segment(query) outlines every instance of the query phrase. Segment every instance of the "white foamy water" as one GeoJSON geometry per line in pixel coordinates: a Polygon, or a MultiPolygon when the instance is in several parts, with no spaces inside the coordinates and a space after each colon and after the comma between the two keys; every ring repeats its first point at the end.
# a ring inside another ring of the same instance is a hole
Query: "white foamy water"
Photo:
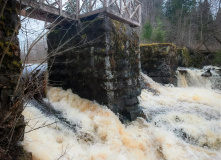
{"type": "Polygon", "coordinates": [[[221,74],[218,72],[221,72],[221,68],[213,66],[206,66],[202,69],[201,69],[191,68],[193,69],[187,68],[178,68],[177,75],[178,88],[179,87],[193,87],[211,89],[221,89],[221,74]],[[207,71],[209,75],[210,73],[210,76],[201,76],[206,73],[207,71]],[[181,69],[181,72],[178,71],[181,69]]]}
{"type": "Polygon", "coordinates": [[[221,159],[221,94],[208,89],[191,88],[172,88],[159,85],[143,74],[142,75],[150,86],[159,92],[156,95],[144,89],[139,99],[148,118],[147,121],[141,118],[129,124],[123,124],[119,121],[117,116],[106,107],[79,97],[69,90],[65,91],[60,88],[50,88],[48,91],[48,100],[53,106],[53,108],[61,112],[63,116],[72,124],[76,124],[76,132],[65,126],[57,119],[47,116],[33,106],[28,105],[23,113],[25,117],[27,124],[25,138],[23,145],[27,151],[31,151],[35,160],[54,160],[58,159],[67,160],[217,160],[221,159]],[[45,127],[29,132],[28,131],[43,125],[45,127]],[[53,123],[52,125],[46,125],[53,123]]]}

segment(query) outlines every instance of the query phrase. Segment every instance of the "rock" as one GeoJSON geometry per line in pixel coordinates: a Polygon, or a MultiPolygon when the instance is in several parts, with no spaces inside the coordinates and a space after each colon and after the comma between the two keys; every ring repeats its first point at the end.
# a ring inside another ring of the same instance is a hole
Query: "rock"
{"type": "Polygon", "coordinates": [[[141,118],[147,119],[147,118],[144,112],[143,111],[143,107],[139,106],[137,107],[138,106],[134,107],[127,107],[126,109],[129,114],[128,116],[130,116],[128,118],[133,121],[138,117],[143,117],[141,118]]]}
{"type": "Polygon", "coordinates": [[[185,47],[181,48],[178,48],[177,50],[178,58],[178,62],[179,66],[183,67],[187,67],[202,68],[204,66],[208,65],[212,65],[219,66],[220,64],[220,51],[214,52],[215,51],[201,50],[197,50],[185,47]]]}
{"type": "Polygon", "coordinates": [[[136,97],[129,99],[125,99],[124,101],[126,106],[130,106],[137,105],[139,103],[137,97],[136,97]]]}
{"type": "Polygon", "coordinates": [[[207,70],[207,71],[201,74],[201,76],[206,77],[211,77],[212,76],[212,72],[211,74],[210,69],[207,70]]]}
{"type": "Polygon", "coordinates": [[[186,74],[187,72],[188,71],[184,68],[179,67],[179,68],[176,70],[182,74],[186,74]]]}
{"type": "MultiPolygon", "coordinates": [[[[5,7],[3,14],[0,18],[0,59],[2,58],[2,54],[5,49],[8,48],[1,65],[0,72],[0,160],[17,160],[23,151],[22,147],[18,145],[24,138],[24,131],[25,127],[24,118],[21,114],[23,110],[23,97],[22,92],[18,84],[18,89],[14,92],[17,85],[18,78],[20,74],[21,67],[19,43],[17,35],[18,31],[17,25],[19,26],[20,24],[16,7],[16,0],[8,0],[5,7]],[[14,38],[12,36],[14,32],[14,38]]],[[[0,1],[0,6],[3,6],[4,1],[0,1]]]]}
{"type": "MultiPolygon", "coordinates": [[[[138,107],[138,103],[137,96],[139,96],[141,92],[140,83],[140,65],[139,38],[133,27],[111,19],[108,17],[102,15],[94,19],[83,22],[73,27],[67,31],[58,27],[53,30],[48,36],[48,42],[50,43],[48,52],[50,52],[57,48],[58,45],[63,43],[84,28],[78,36],[63,47],[65,49],[76,46],[75,49],[65,52],[61,55],[50,58],[48,62],[48,66],[51,67],[49,75],[49,81],[52,86],[60,86],[64,89],[71,88],[73,92],[84,98],[91,100],[96,100],[98,103],[106,105],[115,113],[122,113],[127,112],[126,107],[138,107]],[[61,63],[59,62],[71,62],[69,63],[61,63]],[[58,65],[59,63],[63,65],[58,65]]],[[[73,24],[68,24],[62,27],[70,28],[73,24]]],[[[138,114],[132,113],[133,117],[138,114]]]]}
{"type": "Polygon", "coordinates": [[[156,43],[152,44],[142,44],[140,45],[141,55],[141,68],[143,72],[147,73],[147,75],[157,82],[164,84],[169,84],[167,83],[176,84],[176,81],[175,72],[178,66],[177,54],[175,45],[168,43],[161,43],[157,44],[156,43]]]}

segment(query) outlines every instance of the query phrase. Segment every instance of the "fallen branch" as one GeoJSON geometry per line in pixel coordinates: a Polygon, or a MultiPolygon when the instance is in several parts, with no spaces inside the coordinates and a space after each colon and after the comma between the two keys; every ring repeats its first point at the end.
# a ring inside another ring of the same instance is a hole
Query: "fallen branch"
{"type": "Polygon", "coordinates": [[[32,129],[24,133],[28,133],[33,131],[36,130],[49,126],[58,122],[56,120],[55,122],[45,125],[32,129]]]}

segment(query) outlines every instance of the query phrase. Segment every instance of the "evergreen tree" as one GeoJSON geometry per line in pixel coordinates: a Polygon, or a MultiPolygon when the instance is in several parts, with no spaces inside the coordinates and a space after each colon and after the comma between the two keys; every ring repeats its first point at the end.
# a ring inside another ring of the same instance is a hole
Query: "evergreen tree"
{"type": "Polygon", "coordinates": [[[156,20],[157,21],[156,26],[154,29],[149,21],[148,21],[145,23],[143,29],[142,34],[142,38],[147,41],[151,42],[155,42],[162,43],[165,41],[165,33],[166,33],[163,26],[162,19],[161,21],[158,17],[156,20]]]}
{"type": "Polygon", "coordinates": [[[156,42],[163,43],[165,40],[165,35],[166,33],[164,29],[162,21],[158,18],[157,19],[157,25],[156,29],[153,30],[153,40],[156,42]]]}
{"type": "Polygon", "coordinates": [[[148,41],[148,39],[149,41],[152,35],[152,31],[153,29],[151,24],[148,20],[144,25],[143,27],[142,36],[143,39],[148,41]]]}

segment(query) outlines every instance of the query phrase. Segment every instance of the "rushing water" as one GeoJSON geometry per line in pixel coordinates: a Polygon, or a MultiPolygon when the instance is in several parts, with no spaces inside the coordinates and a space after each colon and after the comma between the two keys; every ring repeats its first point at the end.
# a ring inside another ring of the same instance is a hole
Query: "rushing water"
{"type": "Polygon", "coordinates": [[[157,95],[144,89],[139,99],[148,118],[145,120],[139,117],[136,121],[126,124],[122,124],[119,120],[117,116],[106,107],[80,97],[69,90],[65,91],[60,88],[48,88],[48,98],[43,101],[50,102],[53,109],[58,111],[61,117],[65,118],[75,129],[71,128],[63,123],[55,116],[50,116],[42,112],[32,105],[28,104],[23,113],[27,123],[25,138],[23,145],[27,151],[31,151],[35,160],[54,160],[58,159],[71,160],[179,160],[221,160],[221,93],[208,88],[195,88],[165,87],[153,81],[146,75],[142,74],[146,82],[150,84],[151,88],[157,91],[157,95]]]}
{"type": "Polygon", "coordinates": [[[213,66],[206,66],[202,69],[188,68],[178,68],[177,74],[178,84],[179,87],[194,87],[212,89],[220,89],[221,91],[221,68],[213,66]]]}

